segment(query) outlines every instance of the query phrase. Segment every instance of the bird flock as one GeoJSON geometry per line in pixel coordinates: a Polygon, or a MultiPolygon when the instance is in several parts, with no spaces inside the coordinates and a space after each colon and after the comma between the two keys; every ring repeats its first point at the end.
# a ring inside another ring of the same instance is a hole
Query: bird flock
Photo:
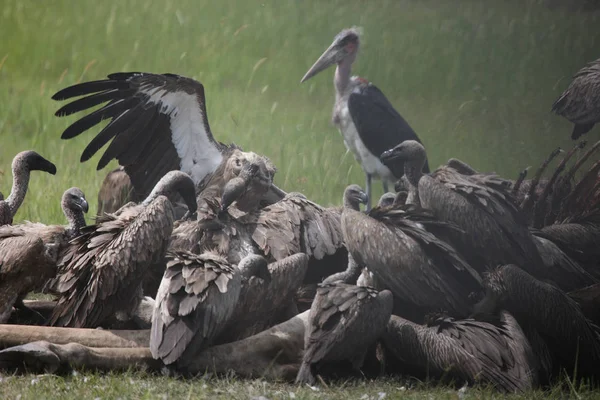
{"type": "MultiPolygon", "coordinates": [[[[116,159],[121,166],[107,174],[98,194],[98,214],[87,224],[88,201],[76,186],[65,191],[61,201],[67,225],[48,225],[37,222],[12,223],[26,195],[31,172],[57,173],[55,165],[32,150],[16,154],[12,164],[13,185],[9,197],[0,196],[0,323],[27,323],[68,328],[150,329],[149,352],[169,374],[194,375],[193,361],[209,347],[250,337],[305,312],[307,316],[300,358],[291,363],[296,383],[313,385],[327,378],[398,375],[446,382],[488,385],[502,392],[522,392],[560,382],[564,375],[594,383],[600,379],[600,219],[600,162],[596,155],[600,142],[588,147],[582,140],[566,152],[557,148],[528,180],[526,168],[514,180],[482,172],[455,158],[430,173],[425,146],[374,85],[348,74],[358,48],[358,29],[343,30],[302,80],[336,63],[334,122],[365,171],[368,186],[348,185],[342,196],[342,207],[322,207],[300,193],[283,191],[272,182],[277,169],[267,157],[215,140],[209,126],[202,83],[174,74],[116,73],[103,80],[80,83],[57,92],[54,100],[71,100],[55,113],[62,117],[103,105],[70,124],[61,137],[69,140],[105,120],[110,120],[83,150],[82,163],[108,144],[97,169],[116,159]],[[30,292],[44,292],[56,299],[48,314],[32,308],[24,299],[30,292]],[[371,207],[371,177],[383,179],[386,193],[371,207]],[[366,143],[369,135],[382,141],[366,143]],[[392,182],[396,193],[386,192],[392,182]]],[[[600,121],[600,63],[599,59],[579,71],[551,109],[574,123],[573,140],[578,138],[600,121]]]]}

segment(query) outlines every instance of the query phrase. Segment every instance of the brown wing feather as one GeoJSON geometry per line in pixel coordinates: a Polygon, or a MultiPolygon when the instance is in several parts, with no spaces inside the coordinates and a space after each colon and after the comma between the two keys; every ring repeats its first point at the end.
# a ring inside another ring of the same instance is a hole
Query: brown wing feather
{"type": "Polygon", "coordinates": [[[97,327],[119,310],[130,311],[135,307],[142,279],[148,266],[161,260],[167,248],[173,224],[173,207],[166,197],[160,196],[147,206],[130,207],[122,211],[119,216],[113,216],[97,225],[88,227],[82,230],[82,236],[74,240],[71,249],[65,258],[67,262],[63,275],[59,278],[58,289],[61,294],[50,321],[51,325],[75,327],[97,327]]]}
{"type": "Polygon", "coordinates": [[[150,348],[154,357],[159,358],[167,365],[177,362],[178,367],[185,367],[199,351],[208,346],[222,330],[225,324],[231,317],[239,298],[241,283],[240,273],[223,258],[213,253],[198,255],[185,251],[167,252],[167,270],[158,290],[151,331],[150,348]]]}

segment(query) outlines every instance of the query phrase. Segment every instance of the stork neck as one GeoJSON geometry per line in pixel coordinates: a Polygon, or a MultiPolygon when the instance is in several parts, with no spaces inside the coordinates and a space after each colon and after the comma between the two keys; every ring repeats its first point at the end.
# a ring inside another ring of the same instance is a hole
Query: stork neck
{"type": "Polygon", "coordinates": [[[336,89],[336,93],[338,98],[344,95],[349,85],[351,75],[351,71],[352,59],[347,57],[339,62],[337,65],[334,78],[334,84],[336,89]]]}
{"type": "Polygon", "coordinates": [[[23,202],[27,191],[30,178],[30,173],[29,169],[24,161],[18,160],[17,162],[13,163],[12,168],[13,179],[11,192],[6,201],[10,208],[12,218],[13,217],[23,202]]]}

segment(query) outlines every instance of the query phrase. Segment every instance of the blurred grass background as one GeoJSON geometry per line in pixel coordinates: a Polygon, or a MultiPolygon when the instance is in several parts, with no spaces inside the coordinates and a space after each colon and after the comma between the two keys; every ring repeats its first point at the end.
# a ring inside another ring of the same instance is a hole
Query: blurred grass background
{"type": "MultiPolygon", "coordinates": [[[[56,223],[64,221],[58,202],[63,191],[72,185],[82,187],[95,210],[97,189],[108,170],[94,170],[99,156],[81,165],[78,157],[97,129],[67,142],[60,139],[61,132],[77,117],[57,118],[52,115],[60,105],[49,98],[55,91],[79,81],[97,79],[116,71],[172,72],[196,78],[205,85],[210,123],[216,138],[268,156],[279,167],[275,182],[286,190],[300,191],[323,205],[339,204],[344,187],[350,183],[364,184],[364,175],[352,155],[347,153],[339,134],[329,121],[333,102],[332,68],[300,86],[301,77],[341,29],[355,24],[364,28],[360,52],[353,71],[378,85],[425,142],[432,167],[456,156],[479,169],[514,178],[522,167],[537,165],[556,146],[570,147],[571,124],[550,113],[550,106],[580,67],[600,56],[600,14],[550,6],[544,1],[504,0],[499,2],[474,0],[347,0],[330,1],[308,0],[222,1],[191,0],[67,1],[4,0],[0,20],[0,190],[7,196],[11,185],[10,160],[19,151],[33,148],[57,164],[58,175],[34,174],[26,201],[16,218],[56,223]]],[[[597,128],[589,136],[597,137],[597,128]]]]}

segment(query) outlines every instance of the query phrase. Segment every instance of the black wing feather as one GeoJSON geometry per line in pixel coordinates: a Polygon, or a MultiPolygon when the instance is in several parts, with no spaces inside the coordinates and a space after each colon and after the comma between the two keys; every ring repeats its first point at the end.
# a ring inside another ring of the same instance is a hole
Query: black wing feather
{"type": "MultiPolygon", "coordinates": [[[[378,157],[385,151],[390,149],[407,140],[421,141],[415,132],[405,119],[400,115],[381,91],[375,85],[370,84],[356,91],[349,96],[348,103],[350,114],[361,139],[369,151],[378,157]]],[[[401,177],[404,173],[403,166],[392,166],[392,171],[397,178],[401,177]]],[[[430,172],[427,162],[423,172],[430,172]]]]}

